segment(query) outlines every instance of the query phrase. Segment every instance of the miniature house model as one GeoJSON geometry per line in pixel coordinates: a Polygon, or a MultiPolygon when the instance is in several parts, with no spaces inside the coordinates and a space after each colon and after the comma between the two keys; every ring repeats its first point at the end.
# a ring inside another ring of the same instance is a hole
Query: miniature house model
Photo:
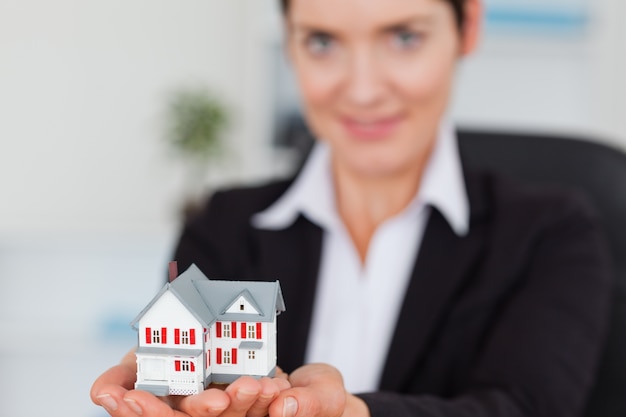
{"type": "Polygon", "coordinates": [[[276,318],[285,308],[279,282],[209,280],[196,266],[192,266],[162,289],[131,324],[138,332],[136,389],[148,391],[156,395],[189,395],[201,392],[211,383],[230,383],[243,374],[258,377],[274,375],[276,364],[276,318]]]}

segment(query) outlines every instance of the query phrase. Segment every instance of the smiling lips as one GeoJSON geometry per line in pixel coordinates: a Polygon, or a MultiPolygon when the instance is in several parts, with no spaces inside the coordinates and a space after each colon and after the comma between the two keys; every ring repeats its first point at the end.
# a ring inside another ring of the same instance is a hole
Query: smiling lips
{"type": "Polygon", "coordinates": [[[361,119],[346,117],[342,118],[342,124],[351,137],[362,140],[374,140],[386,138],[394,131],[399,124],[402,118],[399,116],[394,116],[375,119],[361,119]]]}

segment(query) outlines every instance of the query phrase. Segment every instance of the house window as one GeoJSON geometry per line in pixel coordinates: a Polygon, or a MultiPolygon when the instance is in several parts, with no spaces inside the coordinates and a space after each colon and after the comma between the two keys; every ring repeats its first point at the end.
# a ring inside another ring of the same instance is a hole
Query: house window
{"type": "MultiPolygon", "coordinates": [[[[195,329],[186,330],[176,329],[174,331],[174,342],[176,345],[181,344],[187,345],[191,344],[193,345],[196,343],[195,338],[195,329]]],[[[163,337],[163,343],[165,343],[165,337],[163,337]]]]}
{"type": "Polygon", "coordinates": [[[195,365],[192,361],[188,360],[177,360],[174,362],[175,368],[176,372],[195,372],[195,365]]]}
{"type": "Polygon", "coordinates": [[[247,327],[247,337],[250,339],[255,339],[256,337],[256,326],[253,324],[249,324],[247,327]]]}
{"type": "Polygon", "coordinates": [[[241,301],[239,307],[240,311],[244,311],[244,305],[243,301],[241,301]]]}
{"type": "Polygon", "coordinates": [[[159,329],[154,329],[150,327],[145,327],[145,340],[146,344],[153,344],[151,343],[160,344],[167,344],[167,328],[163,327],[159,329]]]}
{"type": "Polygon", "coordinates": [[[231,338],[231,324],[229,323],[223,323],[222,326],[223,337],[231,338]]]}
{"type": "Polygon", "coordinates": [[[248,359],[254,360],[255,359],[256,359],[255,351],[251,351],[253,350],[249,351],[248,352],[248,359]]]}
{"type": "Polygon", "coordinates": [[[231,364],[231,352],[229,351],[224,351],[223,354],[223,361],[221,361],[225,364],[231,364]]]}

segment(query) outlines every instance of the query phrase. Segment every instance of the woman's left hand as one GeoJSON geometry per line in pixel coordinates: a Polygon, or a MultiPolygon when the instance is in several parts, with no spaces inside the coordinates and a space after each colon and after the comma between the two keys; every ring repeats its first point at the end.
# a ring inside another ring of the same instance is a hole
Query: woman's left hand
{"type": "Polygon", "coordinates": [[[339,371],[330,365],[322,364],[310,364],[299,368],[289,375],[290,388],[281,392],[269,408],[270,417],[370,417],[369,409],[363,400],[347,392],[343,384],[343,379],[339,371]]]}

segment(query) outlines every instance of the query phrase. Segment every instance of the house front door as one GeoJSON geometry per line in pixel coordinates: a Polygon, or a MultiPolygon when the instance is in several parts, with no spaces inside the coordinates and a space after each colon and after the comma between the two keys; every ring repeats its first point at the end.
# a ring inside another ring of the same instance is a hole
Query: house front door
{"type": "Polygon", "coordinates": [[[250,375],[259,375],[259,352],[256,350],[246,350],[245,353],[245,358],[244,373],[250,375]]]}

